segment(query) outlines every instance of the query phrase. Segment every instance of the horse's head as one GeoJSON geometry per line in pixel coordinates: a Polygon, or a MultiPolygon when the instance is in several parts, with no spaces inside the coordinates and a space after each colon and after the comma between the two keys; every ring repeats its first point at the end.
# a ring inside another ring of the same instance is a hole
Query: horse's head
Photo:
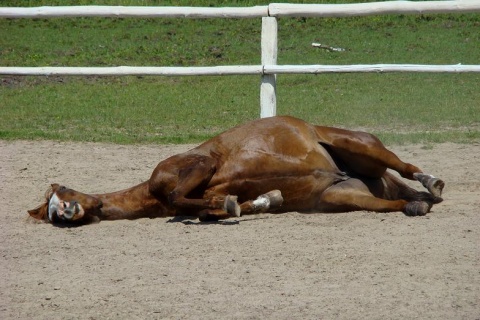
{"type": "Polygon", "coordinates": [[[52,184],[45,194],[45,202],[36,208],[28,211],[31,216],[37,219],[44,220],[52,223],[71,222],[73,221],[80,222],[85,218],[99,215],[102,204],[101,200],[93,196],[81,193],[58,184],[52,184]]]}

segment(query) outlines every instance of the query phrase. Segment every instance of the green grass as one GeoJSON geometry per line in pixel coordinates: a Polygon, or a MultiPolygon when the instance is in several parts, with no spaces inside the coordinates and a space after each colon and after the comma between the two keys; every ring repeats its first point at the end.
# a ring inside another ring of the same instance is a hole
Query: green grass
{"type": "Polygon", "coordinates": [[[239,93],[234,96],[229,95],[229,91],[235,91],[237,86],[241,86],[250,92],[258,91],[258,79],[250,77],[243,77],[235,79],[215,78],[147,78],[123,77],[108,81],[102,80],[68,79],[63,82],[53,84],[49,82],[33,85],[24,85],[20,88],[8,89],[3,93],[12,106],[10,111],[11,117],[8,123],[2,118],[0,136],[5,139],[17,138],[32,139],[39,138],[60,140],[93,141],[105,141],[119,143],[167,142],[176,143],[198,141],[203,140],[229,127],[256,117],[258,113],[257,100],[251,95],[239,93]],[[36,101],[33,103],[24,103],[25,100],[36,101]],[[246,108],[238,108],[239,105],[250,106],[246,108]]]}
{"type": "MultiPolygon", "coordinates": [[[[259,117],[259,76],[191,77],[0,77],[0,139],[45,139],[123,143],[180,143],[201,141],[237,124],[259,117]]],[[[142,19],[57,18],[53,19],[0,19],[0,66],[115,66],[119,65],[158,66],[256,65],[260,63],[261,19],[142,19]]],[[[480,74],[430,74],[396,73],[381,74],[278,75],[277,113],[296,116],[316,123],[370,131],[387,143],[432,143],[448,141],[467,143],[480,141],[480,74]]],[[[337,19],[321,19],[279,18],[279,64],[365,64],[370,63],[479,64],[480,14],[456,14],[458,15],[383,16],[337,19]],[[334,53],[312,48],[312,41],[345,48],[345,52],[334,53]]],[[[226,6],[246,6],[269,3],[258,1],[155,1],[95,1],[96,4],[137,5],[161,5],[226,6]]],[[[19,1],[0,1],[0,6],[53,5],[68,5],[68,1],[19,1]]],[[[74,4],[92,4],[85,0],[74,4]]]]}

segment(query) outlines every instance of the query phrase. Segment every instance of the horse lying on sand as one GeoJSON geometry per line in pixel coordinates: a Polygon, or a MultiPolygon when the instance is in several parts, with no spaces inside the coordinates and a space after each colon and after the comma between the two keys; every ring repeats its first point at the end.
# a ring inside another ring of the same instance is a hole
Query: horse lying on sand
{"type": "Polygon", "coordinates": [[[193,216],[203,221],[213,221],[263,212],[278,213],[291,211],[304,212],[343,212],[361,210],[380,212],[390,212],[401,211],[410,216],[426,215],[433,205],[442,201],[441,194],[445,184],[442,180],[423,173],[418,167],[402,161],[371,134],[313,125],[292,117],[272,117],[253,121],[226,131],[191,150],[171,157],[159,163],[148,180],[128,189],[106,194],[84,194],[54,183],[45,195],[45,202],[35,209],[27,211],[32,217],[53,223],[72,222],[83,224],[98,220],[134,219],[146,217],[193,216]],[[386,169],[396,170],[403,178],[420,181],[429,192],[421,192],[411,188],[386,169]]]}

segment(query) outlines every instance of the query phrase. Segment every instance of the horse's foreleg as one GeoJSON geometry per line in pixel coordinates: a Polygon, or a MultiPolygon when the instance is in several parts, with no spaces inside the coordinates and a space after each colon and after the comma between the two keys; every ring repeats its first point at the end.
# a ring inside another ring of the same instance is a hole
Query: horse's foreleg
{"type": "Polygon", "coordinates": [[[262,213],[272,209],[276,209],[281,206],[283,202],[283,198],[280,190],[273,190],[265,194],[258,196],[257,199],[253,200],[246,201],[240,205],[242,215],[262,213]]]}
{"type": "Polygon", "coordinates": [[[196,214],[200,211],[206,209],[221,209],[234,214],[239,211],[238,205],[235,197],[229,196],[214,196],[207,198],[203,198],[203,192],[213,176],[216,170],[216,161],[212,158],[199,155],[193,155],[180,160],[177,181],[175,187],[168,195],[168,200],[171,206],[180,211],[188,211],[196,214]],[[188,198],[197,194],[199,198],[188,198]]]}
{"type": "Polygon", "coordinates": [[[245,201],[239,207],[236,203],[237,196],[227,196],[226,198],[226,206],[222,209],[210,209],[202,210],[199,214],[200,221],[217,221],[223,219],[227,219],[233,216],[239,217],[241,215],[255,214],[268,211],[270,209],[275,209],[281,206],[283,202],[283,198],[281,194],[280,190],[273,190],[265,194],[260,195],[254,200],[245,201]],[[231,204],[227,204],[229,200],[231,204]]]}
{"type": "MultiPolygon", "coordinates": [[[[203,209],[210,208],[211,204],[204,199],[190,199],[186,197],[196,189],[201,192],[200,188],[207,185],[215,173],[216,168],[214,158],[196,156],[191,159],[186,160],[182,163],[178,173],[178,180],[175,187],[168,196],[169,203],[177,208],[184,209],[194,209],[192,208],[203,209]]],[[[214,207],[218,206],[214,203],[214,207]]]]}

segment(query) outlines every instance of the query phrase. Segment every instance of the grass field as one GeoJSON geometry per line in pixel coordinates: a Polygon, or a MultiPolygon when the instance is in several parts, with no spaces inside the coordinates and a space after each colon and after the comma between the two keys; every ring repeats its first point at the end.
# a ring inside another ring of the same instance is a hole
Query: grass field
{"type": "MultiPolygon", "coordinates": [[[[179,143],[200,141],[237,124],[259,117],[259,76],[199,77],[0,77],[0,139],[45,139],[126,143],[179,143]]],[[[260,64],[261,19],[144,19],[57,18],[53,19],[0,19],[0,66],[198,66],[260,64]]],[[[278,75],[277,114],[288,114],[321,124],[366,130],[377,134],[387,143],[480,142],[480,74],[428,74],[396,73],[381,74],[278,75]]],[[[365,64],[369,63],[480,64],[480,14],[400,16],[399,15],[338,19],[279,18],[279,64],[365,64]],[[345,52],[330,52],[312,48],[313,41],[347,49],[345,52]]],[[[210,6],[210,1],[95,1],[95,4],[210,6]]],[[[53,5],[67,5],[73,1],[19,1],[0,1],[0,6],[53,5]]],[[[267,4],[260,1],[218,1],[215,5],[230,6],[267,4]]],[[[74,4],[92,4],[85,0],[74,4]]]]}

